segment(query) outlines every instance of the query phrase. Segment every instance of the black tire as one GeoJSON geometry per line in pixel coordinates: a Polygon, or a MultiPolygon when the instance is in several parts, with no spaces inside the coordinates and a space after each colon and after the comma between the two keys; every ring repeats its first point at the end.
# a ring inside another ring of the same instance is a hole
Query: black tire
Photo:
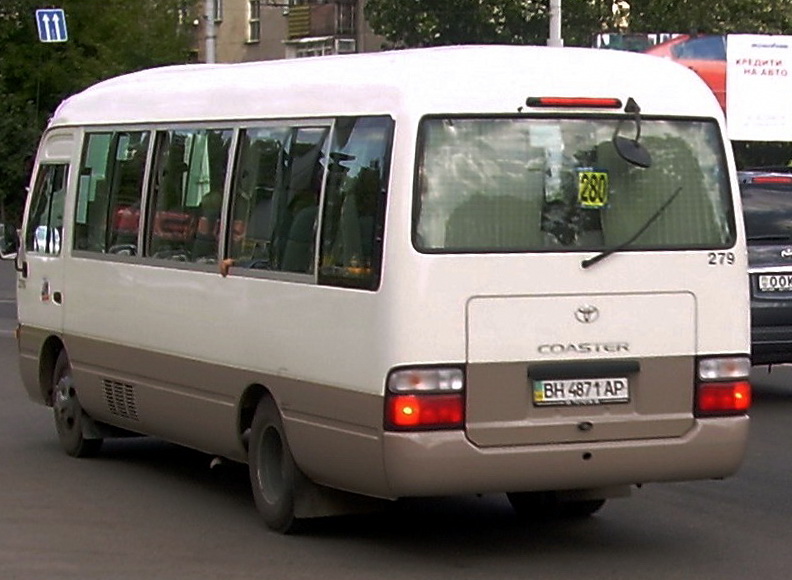
{"type": "Polygon", "coordinates": [[[586,500],[561,500],[556,492],[547,491],[545,492],[530,492],[508,493],[507,497],[513,509],[520,518],[525,520],[574,519],[589,517],[601,509],[605,503],[606,499],[586,500]]]}
{"type": "Polygon", "coordinates": [[[300,520],[296,519],[295,510],[297,494],[306,479],[295,463],[286,437],[281,416],[274,401],[267,396],[259,402],[253,419],[250,436],[248,455],[248,464],[253,497],[257,508],[265,523],[271,530],[286,534],[298,532],[300,520]]]}
{"type": "Polygon", "coordinates": [[[83,423],[88,419],[79,402],[75,388],[70,364],[66,352],[62,350],[57,359],[52,378],[52,403],[56,429],[61,446],[66,453],[73,457],[92,457],[97,455],[102,445],[103,440],[98,438],[85,438],[83,434],[83,423]]]}

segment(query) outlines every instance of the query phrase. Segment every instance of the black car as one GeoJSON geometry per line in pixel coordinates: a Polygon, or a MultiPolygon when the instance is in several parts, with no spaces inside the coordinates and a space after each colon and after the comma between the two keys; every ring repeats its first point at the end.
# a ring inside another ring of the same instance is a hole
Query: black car
{"type": "Polygon", "coordinates": [[[792,167],[777,167],[758,170],[740,171],[739,176],[748,246],[751,304],[752,364],[792,363],[792,167]]]}

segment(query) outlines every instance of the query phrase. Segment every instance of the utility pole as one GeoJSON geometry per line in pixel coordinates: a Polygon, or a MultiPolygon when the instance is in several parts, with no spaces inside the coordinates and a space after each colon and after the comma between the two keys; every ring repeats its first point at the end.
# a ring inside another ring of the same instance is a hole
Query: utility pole
{"type": "Polygon", "coordinates": [[[215,0],[205,0],[205,62],[208,64],[214,64],[216,60],[215,39],[216,41],[215,20],[215,0]]]}
{"type": "Polygon", "coordinates": [[[555,47],[563,47],[563,40],[561,36],[561,25],[562,15],[561,0],[549,0],[550,8],[549,37],[547,43],[548,46],[555,47]]]}

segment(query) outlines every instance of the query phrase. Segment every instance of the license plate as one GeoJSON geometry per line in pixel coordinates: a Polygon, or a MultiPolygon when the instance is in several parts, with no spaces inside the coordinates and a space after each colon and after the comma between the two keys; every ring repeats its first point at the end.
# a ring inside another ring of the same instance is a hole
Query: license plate
{"type": "Polygon", "coordinates": [[[758,286],[760,292],[792,292],[792,274],[763,274],[758,276],[758,286]]]}
{"type": "Polygon", "coordinates": [[[621,377],[613,378],[573,379],[553,380],[549,379],[533,381],[533,403],[538,406],[585,405],[596,405],[622,403],[629,403],[629,382],[627,378],[621,377]]]}

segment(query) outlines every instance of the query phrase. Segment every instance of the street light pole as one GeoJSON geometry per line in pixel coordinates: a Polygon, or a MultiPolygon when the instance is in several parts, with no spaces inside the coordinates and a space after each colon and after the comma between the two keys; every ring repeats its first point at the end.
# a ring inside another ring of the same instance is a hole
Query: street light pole
{"type": "Polygon", "coordinates": [[[216,60],[215,42],[216,38],[215,23],[215,0],[205,0],[205,56],[205,62],[208,64],[214,64],[216,60]]]}
{"type": "Polygon", "coordinates": [[[549,14],[550,18],[549,31],[549,37],[547,43],[548,46],[555,47],[563,47],[563,40],[561,36],[561,14],[562,16],[561,0],[549,0],[550,10],[549,14]]]}

